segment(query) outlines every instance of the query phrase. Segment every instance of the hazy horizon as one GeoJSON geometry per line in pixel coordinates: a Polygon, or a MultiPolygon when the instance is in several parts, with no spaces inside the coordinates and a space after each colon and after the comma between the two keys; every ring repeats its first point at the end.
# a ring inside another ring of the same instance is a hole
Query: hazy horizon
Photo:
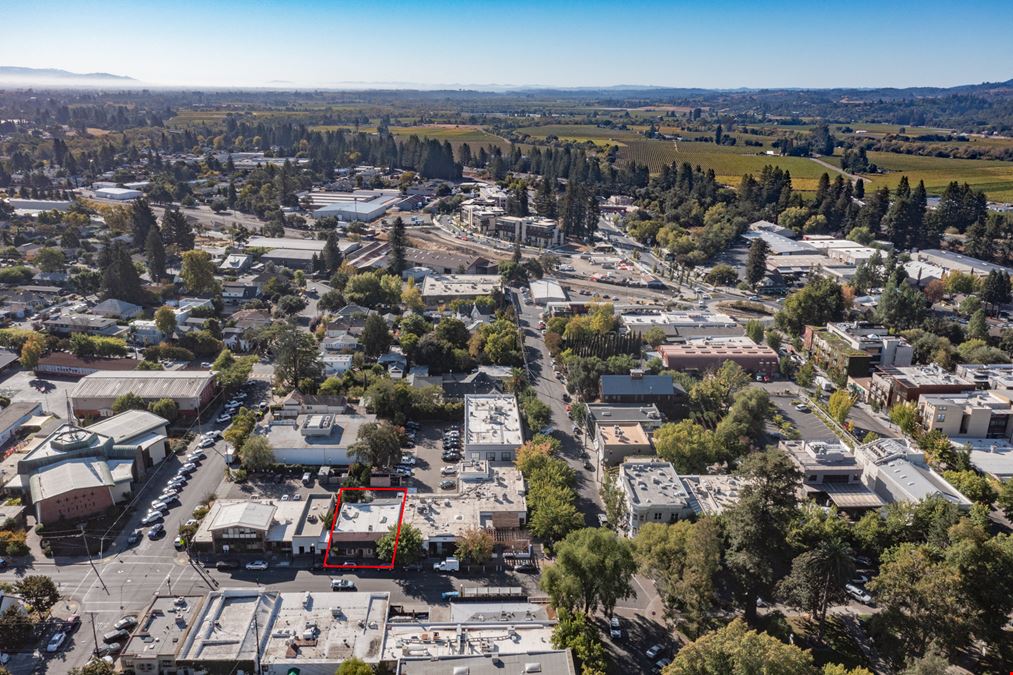
{"type": "Polygon", "coordinates": [[[348,3],[307,0],[246,2],[222,0],[211,6],[190,0],[154,5],[111,0],[95,10],[67,0],[42,0],[4,8],[8,27],[31,26],[34,30],[8,30],[0,47],[0,65],[126,75],[150,86],[208,88],[605,88],[621,85],[682,88],[862,88],[928,86],[942,87],[1010,79],[1013,49],[1005,31],[1013,22],[1013,3],[984,0],[971,9],[941,1],[879,3],[859,0],[844,6],[817,6],[797,0],[779,2],[774,6],[742,0],[706,2],[636,0],[618,5],[608,2],[426,2],[348,3]],[[988,14],[990,21],[970,23],[970,16],[988,14]],[[906,21],[912,30],[897,30],[906,21]]]}

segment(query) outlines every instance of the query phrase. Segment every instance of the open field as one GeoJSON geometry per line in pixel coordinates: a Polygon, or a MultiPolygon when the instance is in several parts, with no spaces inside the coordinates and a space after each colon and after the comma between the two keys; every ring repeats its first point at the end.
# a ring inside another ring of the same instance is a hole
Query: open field
{"type": "Polygon", "coordinates": [[[510,148],[510,143],[504,139],[476,125],[463,125],[436,124],[421,126],[390,126],[390,132],[400,139],[406,139],[413,135],[423,138],[429,138],[441,141],[449,141],[456,151],[460,145],[467,143],[473,152],[477,152],[480,147],[497,146],[505,151],[510,148]]]}
{"type": "Polygon", "coordinates": [[[971,160],[928,157],[890,153],[869,152],[869,160],[890,172],[883,175],[871,175],[867,177],[875,186],[886,185],[892,188],[898,183],[902,175],[907,175],[910,182],[914,184],[923,179],[929,194],[940,194],[949,182],[967,183],[976,189],[984,191],[992,201],[1013,201],[1013,162],[986,160],[971,160]]]}
{"type": "MultiPolygon", "coordinates": [[[[579,142],[592,142],[599,146],[617,145],[620,159],[631,159],[648,165],[652,171],[658,171],[661,166],[675,162],[686,162],[708,169],[713,169],[721,181],[736,186],[745,173],[758,174],[765,165],[774,165],[791,172],[795,187],[802,190],[815,190],[819,177],[826,169],[804,158],[772,156],[761,154],[763,148],[740,146],[719,146],[712,143],[688,141],[678,142],[649,139],[630,130],[621,130],[595,127],[587,125],[550,125],[541,127],[529,127],[517,130],[537,138],[554,135],[561,139],[579,142]]],[[[697,133],[693,137],[705,135],[697,133]]]]}

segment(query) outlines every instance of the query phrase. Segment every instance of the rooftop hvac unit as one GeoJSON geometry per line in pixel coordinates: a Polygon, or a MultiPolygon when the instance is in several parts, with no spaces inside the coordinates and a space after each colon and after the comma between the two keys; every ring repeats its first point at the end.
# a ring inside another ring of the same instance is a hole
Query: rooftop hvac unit
{"type": "Polygon", "coordinates": [[[542,672],[542,670],[540,662],[529,662],[525,664],[524,669],[524,673],[538,673],[542,672]]]}

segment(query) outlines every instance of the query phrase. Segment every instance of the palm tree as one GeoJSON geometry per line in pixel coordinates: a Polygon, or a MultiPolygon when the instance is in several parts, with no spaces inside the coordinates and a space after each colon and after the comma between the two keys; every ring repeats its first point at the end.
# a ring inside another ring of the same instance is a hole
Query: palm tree
{"type": "Polygon", "coordinates": [[[791,573],[780,582],[778,592],[786,603],[808,612],[818,624],[817,643],[823,642],[827,611],[830,605],[846,599],[845,585],[854,573],[853,553],[849,544],[838,536],[823,541],[815,548],[793,558],[791,573]]]}

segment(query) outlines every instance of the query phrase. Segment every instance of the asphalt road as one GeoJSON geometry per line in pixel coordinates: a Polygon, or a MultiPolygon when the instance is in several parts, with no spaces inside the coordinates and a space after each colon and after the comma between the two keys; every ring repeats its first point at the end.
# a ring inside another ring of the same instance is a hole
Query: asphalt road
{"type": "Polygon", "coordinates": [[[583,466],[583,452],[581,444],[571,431],[573,424],[566,412],[563,396],[566,388],[554,374],[551,358],[537,327],[541,317],[541,307],[526,303],[517,289],[509,289],[510,294],[518,310],[518,323],[524,339],[524,351],[530,377],[530,383],[537,393],[539,399],[549,406],[551,413],[551,424],[556,430],[552,435],[562,442],[562,456],[577,473],[578,507],[585,516],[587,525],[597,525],[597,515],[603,511],[594,471],[585,470],[583,466]]]}

